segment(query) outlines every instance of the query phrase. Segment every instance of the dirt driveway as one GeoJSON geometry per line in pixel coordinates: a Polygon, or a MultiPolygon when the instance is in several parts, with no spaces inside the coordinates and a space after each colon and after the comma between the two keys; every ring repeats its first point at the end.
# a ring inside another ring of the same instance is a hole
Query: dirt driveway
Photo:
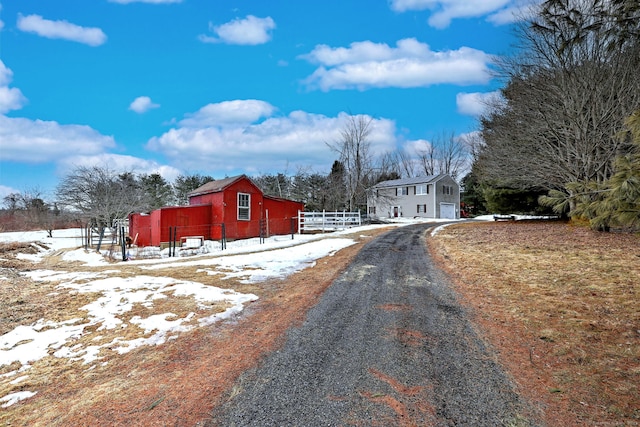
{"type": "Polygon", "coordinates": [[[368,243],[310,311],[302,324],[289,330],[283,347],[269,354],[257,368],[245,372],[235,384],[226,404],[218,408],[208,425],[235,426],[372,426],[438,426],[461,425],[472,426],[529,425],[526,407],[497,363],[494,354],[476,334],[463,307],[459,304],[449,282],[434,266],[425,249],[424,234],[428,225],[422,224],[396,229],[368,243]]]}

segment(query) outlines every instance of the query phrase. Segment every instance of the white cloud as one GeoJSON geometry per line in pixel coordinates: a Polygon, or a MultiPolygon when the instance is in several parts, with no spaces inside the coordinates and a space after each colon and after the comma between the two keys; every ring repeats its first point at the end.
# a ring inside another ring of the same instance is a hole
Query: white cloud
{"type": "MultiPolygon", "coordinates": [[[[340,140],[340,131],[349,116],[344,112],[333,118],[301,111],[295,111],[284,117],[269,117],[260,121],[268,111],[276,111],[268,104],[260,106],[259,101],[229,101],[203,107],[199,112],[180,122],[179,126],[149,140],[147,148],[160,152],[185,169],[203,169],[235,172],[241,170],[248,174],[266,172],[281,171],[285,168],[308,167],[327,172],[337,155],[326,145],[340,140]],[[244,108],[237,108],[245,103],[250,113],[237,113],[244,108]],[[253,117],[254,123],[248,122],[253,117]]],[[[373,119],[370,137],[372,155],[379,154],[395,148],[395,122],[385,119],[373,119]]]]}
{"type": "Polygon", "coordinates": [[[37,34],[43,37],[54,39],[61,39],[78,42],[92,46],[98,46],[104,44],[108,37],[98,28],[83,27],[64,21],[54,21],[45,19],[39,15],[33,15],[25,16],[19,15],[17,25],[20,30],[37,34]]]}
{"type": "Polygon", "coordinates": [[[16,189],[2,185],[0,185],[0,199],[3,199],[10,194],[15,193],[20,193],[20,191],[16,189]]]}
{"type": "Polygon", "coordinates": [[[429,10],[432,12],[428,22],[432,27],[439,28],[444,28],[448,27],[453,19],[488,16],[487,20],[496,24],[506,24],[516,21],[521,14],[517,13],[532,4],[539,4],[543,0],[484,0],[480,1],[460,0],[390,0],[390,6],[392,10],[399,12],[429,10]]]}
{"type": "Polygon", "coordinates": [[[153,103],[149,96],[145,96],[138,97],[130,104],[129,109],[137,113],[141,114],[146,112],[151,109],[157,108],[161,105],[153,103]]]}
{"type": "Polygon", "coordinates": [[[493,91],[495,92],[481,93],[477,92],[473,93],[458,93],[456,96],[456,101],[458,112],[462,114],[473,116],[480,116],[484,114],[491,105],[497,103],[501,98],[500,91],[493,91]]]}
{"type": "Polygon", "coordinates": [[[404,149],[408,151],[409,153],[414,154],[417,152],[423,152],[428,150],[431,146],[431,142],[427,140],[423,139],[419,139],[417,140],[410,140],[406,141],[403,145],[404,149]]]}
{"type": "Polygon", "coordinates": [[[424,87],[436,84],[484,84],[490,80],[490,74],[488,69],[489,55],[481,51],[466,47],[455,50],[439,52],[432,51],[428,45],[420,42],[413,38],[398,40],[395,47],[368,41],[352,43],[348,48],[334,48],[324,45],[319,45],[310,53],[300,57],[311,62],[320,64],[319,68],[303,82],[313,89],[318,88],[322,90],[356,88],[362,90],[374,87],[424,87]]]}
{"type": "Polygon", "coordinates": [[[217,26],[209,22],[209,30],[217,35],[214,37],[203,35],[199,35],[199,40],[206,43],[221,43],[241,45],[257,45],[266,43],[271,40],[271,31],[276,28],[275,22],[271,17],[261,18],[250,15],[243,19],[236,19],[227,23],[217,26]]]}
{"type": "Polygon", "coordinates": [[[32,120],[24,118],[11,118],[0,115],[0,146],[2,146],[2,160],[32,163],[41,163],[60,160],[66,157],[71,153],[88,155],[100,153],[106,149],[116,146],[113,137],[103,135],[88,126],[78,125],[62,125],[52,121],[32,120]]]}
{"type": "Polygon", "coordinates": [[[152,160],[148,160],[126,155],[104,153],[93,155],[82,155],[74,156],[62,159],[59,163],[59,170],[62,175],[78,166],[84,166],[88,167],[95,166],[102,167],[106,166],[110,169],[115,171],[130,172],[137,174],[150,174],[157,173],[169,181],[174,181],[177,176],[181,174],[180,170],[171,166],[162,165],[152,160]]]}
{"type": "Polygon", "coordinates": [[[270,117],[276,109],[272,105],[266,102],[258,100],[233,100],[209,104],[203,107],[195,113],[186,115],[187,118],[183,119],[178,123],[183,127],[195,127],[218,126],[233,124],[237,125],[253,123],[262,118],[270,117]]]}
{"type": "Polygon", "coordinates": [[[536,13],[536,8],[541,4],[542,0],[519,0],[507,7],[488,16],[487,20],[497,25],[503,25],[513,23],[532,16],[536,13]]]}
{"type": "Polygon", "coordinates": [[[1,59],[0,62],[0,114],[4,114],[10,111],[19,109],[26,104],[27,100],[18,88],[10,88],[8,87],[12,80],[13,76],[13,72],[5,66],[1,59]]]}
{"type": "Polygon", "coordinates": [[[183,0],[109,0],[109,2],[122,4],[126,4],[140,2],[138,3],[159,4],[165,4],[182,3],[183,0]]]}

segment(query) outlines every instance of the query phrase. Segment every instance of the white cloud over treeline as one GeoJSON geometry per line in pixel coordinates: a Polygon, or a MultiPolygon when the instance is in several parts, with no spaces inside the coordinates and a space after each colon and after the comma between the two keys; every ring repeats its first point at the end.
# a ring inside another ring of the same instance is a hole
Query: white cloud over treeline
{"type": "Polygon", "coordinates": [[[503,100],[499,91],[483,93],[478,92],[470,93],[458,93],[456,97],[457,110],[462,114],[479,117],[486,113],[491,107],[496,105],[503,100]]]}
{"type": "MultiPolygon", "coordinates": [[[[148,149],[163,153],[173,163],[191,169],[201,168],[205,165],[212,170],[233,170],[241,169],[248,173],[282,170],[287,166],[311,168],[320,171],[328,171],[337,155],[329,146],[340,140],[340,132],[349,116],[346,112],[333,117],[301,111],[294,111],[286,115],[276,115],[277,108],[261,100],[234,100],[206,105],[194,113],[188,114],[173,128],[148,142],[148,149]]],[[[380,154],[393,149],[396,143],[395,124],[392,120],[372,118],[370,140],[372,154],[380,154]]]]}
{"type": "Polygon", "coordinates": [[[430,26],[441,29],[449,26],[452,20],[460,18],[469,18],[486,17],[486,20],[497,25],[512,23],[527,15],[532,6],[539,4],[543,1],[541,0],[427,0],[390,0],[391,9],[398,12],[430,10],[431,14],[428,20],[430,26]]]}
{"type": "MultiPolygon", "coordinates": [[[[285,115],[280,113],[277,107],[265,101],[254,99],[245,99],[206,104],[195,112],[185,114],[174,127],[147,142],[146,149],[163,154],[167,164],[115,152],[121,149],[113,136],[105,135],[89,126],[18,117],[10,117],[0,114],[0,143],[3,161],[12,161],[33,164],[55,164],[61,173],[75,166],[86,166],[108,164],[111,168],[139,173],[159,173],[168,179],[174,179],[181,171],[200,170],[255,174],[301,168],[327,172],[338,155],[329,147],[341,140],[341,131],[351,115],[343,112],[333,117],[298,110],[285,115]]],[[[395,121],[387,119],[367,117],[371,122],[371,132],[368,137],[373,156],[394,150],[397,141],[395,121]]],[[[18,89],[8,87],[13,74],[0,60],[0,105],[14,105],[6,110],[19,108],[26,100],[18,89]],[[12,91],[14,96],[3,99],[1,94],[12,91]],[[17,97],[20,101],[9,101],[17,97]]],[[[130,107],[142,111],[154,104],[149,97],[137,97],[130,107]]]]}

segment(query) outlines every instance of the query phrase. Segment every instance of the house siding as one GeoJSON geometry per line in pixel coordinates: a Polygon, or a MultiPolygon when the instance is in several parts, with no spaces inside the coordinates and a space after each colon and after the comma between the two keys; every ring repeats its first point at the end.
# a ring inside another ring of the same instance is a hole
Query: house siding
{"type": "Polygon", "coordinates": [[[459,218],[459,213],[460,197],[458,184],[449,176],[445,176],[436,183],[437,190],[436,193],[436,218],[442,218],[440,207],[442,203],[449,203],[455,205],[456,218],[459,218]],[[451,192],[447,193],[445,190],[445,186],[451,188],[451,192]]]}
{"type": "Polygon", "coordinates": [[[410,218],[416,217],[427,218],[441,218],[441,203],[453,204],[456,218],[459,218],[459,184],[448,175],[435,176],[403,180],[387,181],[380,183],[373,187],[368,200],[368,212],[375,217],[392,217],[396,216],[410,218]],[[419,185],[427,185],[427,194],[417,194],[416,190],[419,185]],[[404,195],[405,191],[409,194],[404,195]]]}

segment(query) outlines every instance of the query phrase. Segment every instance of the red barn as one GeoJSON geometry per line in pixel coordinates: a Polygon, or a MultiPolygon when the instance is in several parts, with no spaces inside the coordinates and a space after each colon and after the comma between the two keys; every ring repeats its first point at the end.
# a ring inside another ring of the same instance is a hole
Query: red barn
{"type": "Polygon", "coordinates": [[[132,214],[129,219],[129,233],[138,246],[158,246],[171,240],[177,241],[186,237],[195,236],[210,240],[220,240],[223,235],[230,240],[291,233],[297,231],[297,222],[295,218],[304,208],[304,203],[267,196],[245,175],[238,176],[209,182],[189,193],[189,206],[166,207],[154,211],[149,214],[132,214]]]}

